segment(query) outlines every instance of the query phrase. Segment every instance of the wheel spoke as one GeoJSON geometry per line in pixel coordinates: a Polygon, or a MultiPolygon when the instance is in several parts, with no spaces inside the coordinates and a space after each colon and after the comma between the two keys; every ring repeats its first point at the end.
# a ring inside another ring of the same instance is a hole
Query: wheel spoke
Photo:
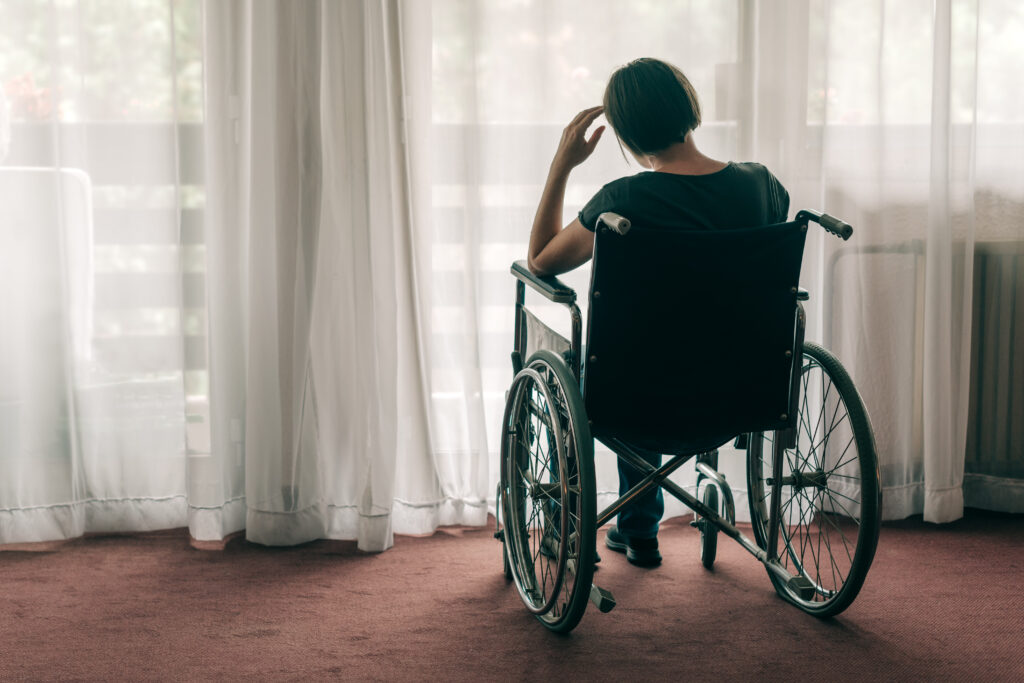
{"type": "MultiPolygon", "coordinates": [[[[834,471],[851,462],[855,459],[859,459],[859,453],[855,453],[855,454],[851,460],[841,461],[842,457],[844,457],[850,446],[850,444],[847,444],[839,458],[840,462],[834,467],[832,471],[834,471]]],[[[853,441],[853,437],[851,437],[851,444],[853,441]]]]}
{"type": "MultiPolygon", "coordinates": [[[[832,548],[832,539],[828,531],[822,528],[818,532],[824,537],[828,550],[829,558],[832,569],[833,580],[832,589],[838,589],[846,580],[848,572],[844,572],[842,568],[836,562],[837,557],[832,548]]],[[[844,544],[844,552],[847,551],[844,544]]],[[[839,536],[842,540],[842,535],[839,536]]]]}
{"type": "MultiPolygon", "coordinates": [[[[801,465],[801,469],[807,466],[811,456],[817,452],[820,445],[827,441],[828,435],[824,436],[821,442],[816,442],[819,424],[824,426],[824,408],[825,404],[823,402],[823,409],[815,423],[815,429],[813,434],[809,436],[809,447],[801,465]]],[[[830,383],[826,393],[831,392],[832,384],[830,383]]],[[[799,441],[797,445],[799,449],[799,441]]]]}
{"type": "Polygon", "coordinates": [[[845,514],[856,522],[859,518],[852,514],[840,503],[834,500],[833,496],[837,496],[845,499],[859,506],[860,506],[862,502],[833,490],[829,489],[829,494],[830,498],[833,498],[833,502],[843,508],[845,514]]]}
{"type": "MultiPolygon", "coordinates": [[[[800,512],[798,523],[799,534],[806,539],[806,550],[809,551],[816,567],[819,565],[820,547],[818,549],[818,554],[815,554],[814,544],[810,537],[808,529],[810,525],[806,519],[806,512],[803,506],[798,504],[798,508],[800,512]]],[[[801,568],[806,566],[804,551],[804,544],[802,543],[800,558],[793,558],[800,564],[801,568]]],[[[798,494],[792,497],[797,500],[801,497],[798,494]]],[[[810,509],[813,515],[813,506],[810,509]]]]}
{"type": "MultiPolygon", "coordinates": [[[[799,502],[799,496],[791,496],[789,502],[797,501],[797,505],[799,512],[796,527],[796,532],[799,537],[799,544],[800,548],[799,557],[793,556],[794,563],[798,563],[802,567],[804,564],[805,551],[809,550],[809,535],[802,532],[805,527],[805,514],[799,502]]],[[[788,543],[789,534],[787,534],[787,556],[792,555],[791,544],[788,543]]],[[[813,556],[813,549],[811,549],[812,554],[813,556]]]]}
{"type": "MultiPolygon", "coordinates": [[[[820,520],[821,513],[819,509],[818,534],[818,557],[821,558],[821,544],[823,539],[829,557],[830,567],[834,587],[840,583],[835,573],[838,568],[835,564],[834,557],[832,553],[830,540],[827,533],[822,533],[822,526],[820,520]]],[[[818,579],[815,583],[821,587],[820,574],[820,566],[816,566],[816,572],[818,579]]],[[[819,495],[816,491],[815,498],[819,495]]]]}
{"type": "Polygon", "coordinates": [[[845,535],[840,527],[832,520],[830,515],[824,513],[826,519],[832,527],[836,529],[839,534],[841,540],[843,541],[844,549],[852,566],[853,561],[853,557],[850,553],[848,545],[846,541],[845,535]]]}
{"type": "MultiPolygon", "coordinates": [[[[827,389],[824,385],[824,373],[822,373],[822,402],[821,400],[822,409],[815,421],[814,433],[809,435],[812,446],[811,450],[812,450],[817,436],[819,423],[824,424],[824,411],[827,404],[828,396],[832,388],[832,383],[830,379],[827,389]]],[[[815,363],[815,367],[821,367],[815,363]]]]}
{"type": "MultiPolygon", "coordinates": [[[[823,436],[822,441],[819,442],[812,447],[813,450],[817,450],[820,446],[824,451],[824,446],[826,445],[828,440],[833,432],[843,423],[840,419],[840,422],[833,423],[828,432],[823,436]]],[[[842,419],[844,419],[849,415],[845,413],[842,419]]]]}

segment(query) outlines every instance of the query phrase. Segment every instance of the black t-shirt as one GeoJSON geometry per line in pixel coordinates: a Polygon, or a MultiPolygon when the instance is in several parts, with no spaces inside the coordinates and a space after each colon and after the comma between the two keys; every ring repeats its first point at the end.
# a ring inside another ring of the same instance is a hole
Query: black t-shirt
{"type": "Polygon", "coordinates": [[[779,181],[760,163],[730,163],[724,169],[711,174],[692,176],[650,171],[618,179],[604,186],[580,211],[579,218],[585,228],[594,232],[598,215],[610,210],[629,219],[634,223],[646,227],[687,230],[745,228],[786,222],[788,214],[790,197],[779,181]]]}

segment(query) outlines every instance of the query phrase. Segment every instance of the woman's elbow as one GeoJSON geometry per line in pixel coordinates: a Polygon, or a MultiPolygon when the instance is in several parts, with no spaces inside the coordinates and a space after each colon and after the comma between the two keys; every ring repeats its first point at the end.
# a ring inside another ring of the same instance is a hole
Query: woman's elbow
{"type": "Polygon", "coordinates": [[[545,248],[536,248],[531,245],[527,252],[527,266],[531,273],[538,276],[546,275],[550,271],[550,263],[546,264],[548,266],[546,269],[544,263],[550,261],[550,253],[545,254],[545,248]]]}
{"type": "Polygon", "coordinates": [[[548,274],[548,271],[538,264],[537,259],[531,256],[528,256],[527,263],[528,268],[531,273],[537,276],[544,276],[548,274]]]}

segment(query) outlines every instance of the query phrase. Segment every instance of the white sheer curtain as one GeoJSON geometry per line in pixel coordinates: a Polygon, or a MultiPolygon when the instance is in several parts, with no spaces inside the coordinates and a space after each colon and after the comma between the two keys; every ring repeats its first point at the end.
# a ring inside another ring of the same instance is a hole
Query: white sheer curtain
{"type": "Polygon", "coordinates": [[[47,4],[0,2],[0,79],[11,102],[11,145],[0,179],[0,543],[53,540],[94,532],[187,526],[196,541],[217,541],[244,528],[248,539],[267,544],[291,544],[326,537],[358,540],[364,550],[384,550],[397,533],[428,533],[441,524],[483,524],[486,519],[486,448],[462,436],[478,395],[438,416],[431,366],[429,185],[430,5],[383,0],[358,3],[142,0],[133,4],[60,0],[47,4]]]}
{"type": "MultiPolygon", "coordinates": [[[[357,538],[364,549],[385,549],[395,533],[421,533],[447,523],[483,524],[496,475],[497,427],[510,373],[513,287],[507,265],[521,256],[547,165],[565,121],[599,99],[610,71],[638,55],[660,56],[683,67],[703,97],[705,118],[697,142],[713,157],[766,162],[790,189],[793,207],[822,207],[858,228],[851,244],[817,233],[808,245],[804,282],[812,290],[811,334],[834,349],[851,370],[875,421],[889,519],[921,512],[933,522],[956,519],[964,504],[1024,512],[1018,413],[1024,397],[1019,348],[1024,154],[1024,102],[1016,78],[1024,69],[1024,9],[1009,0],[793,0],[786,2],[699,0],[660,3],[403,0],[268,2],[179,0],[0,2],[0,72],[10,117],[9,144],[0,166],[0,543],[53,540],[85,533],[188,525],[195,539],[214,542],[242,528],[256,542],[284,545],[322,537],[357,538]]],[[[635,171],[609,138],[573,177],[567,196],[566,220],[605,182],[635,171]]],[[[615,494],[615,461],[605,454],[597,461],[603,503],[615,494]]],[[[738,490],[744,480],[740,455],[724,448],[723,469],[738,490]]],[[[558,307],[536,306],[542,317],[564,329],[568,321],[558,307]]],[[[583,290],[587,268],[565,278],[583,290]]]]}
{"type": "MultiPolygon", "coordinates": [[[[509,382],[512,327],[510,261],[522,258],[536,201],[561,129],[576,112],[599,101],[612,69],[638,56],[657,56],[675,63],[688,73],[703,101],[704,123],[695,136],[703,151],[722,159],[761,161],[769,166],[790,190],[793,208],[825,209],[855,225],[854,240],[845,244],[818,231],[809,240],[802,279],[812,293],[809,336],[829,345],[850,369],[873,418],[880,458],[887,519],[923,512],[928,521],[950,521],[962,515],[968,423],[971,376],[972,318],[986,303],[973,296],[975,245],[984,239],[1021,254],[1024,230],[1012,210],[1024,192],[1024,109],[1015,83],[1024,61],[1014,42],[1021,34],[1024,13],[1018,3],[988,0],[891,1],[825,0],[631,3],[583,1],[538,2],[434,0],[434,221],[436,225],[434,319],[448,321],[457,368],[479,368],[489,449],[496,453],[503,393],[509,382]],[[457,335],[464,320],[477,332],[472,338],[457,335]]],[[[587,163],[575,171],[566,196],[566,223],[604,182],[641,170],[625,162],[611,137],[606,139],[587,163]]],[[[968,476],[972,505],[1010,511],[1024,510],[1024,473],[1001,468],[1002,476],[968,476]]],[[[599,504],[609,500],[616,487],[613,458],[598,454],[599,504]]],[[[740,454],[723,448],[723,470],[737,490],[745,482],[740,454]]],[[[567,317],[558,309],[534,301],[545,319],[567,331],[567,317]]],[[[1013,372],[1015,353],[1002,345],[1003,371],[1013,372]]],[[[564,278],[585,290],[587,267],[564,278]]],[[[1001,444],[1011,444],[1011,426],[1003,418],[1001,444]]],[[[678,473],[680,484],[692,484],[692,474],[678,473]]],[[[1000,396],[1019,396],[1019,389],[1000,389],[1000,396]]],[[[1014,340],[1008,321],[999,333],[1014,340]]],[[[667,515],[684,511],[670,500],[667,515]]]]}
{"type": "Polygon", "coordinates": [[[25,3],[0,1],[0,80],[4,85],[9,126],[0,125],[0,198],[0,543],[55,540],[93,531],[117,531],[182,526],[186,519],[185,454],[191,395],[199,393],[194,369],[200,361],[189,349],[199,336],[196,290],[188,285],[201,277],[201,249],[180,217],[193,215],[200,192],[185,155],[201,112],[189,95],[199,92],[197,35],[176,26],[197,25],[198,3],[140,2],[127,6],[82,2],[25,3]]]}
{"type": "MultiPolygon", "coordinates": [[[[990,370],[972,373],[972,350],[990,343],[971,321],[990,317],[1000,302],[976,289],[975,266],[987,266],[986,254],[993,246],[1017,255],[1024,253],[1024,226],[1006,210],[1021,203],[1024,141],[1023,99],[1015,86],[1024,58],[1015,45],[1024,24],[1024,11],[1018,3],[974,0],[919,3],[812,3],[810,7],[809,92],[819,98],[809,115],[821,125],[817,188],[823,204],[861,227],[856,245],[825,244],[818,254],[821,280],[831,297],[822,301],[823,337],[850,367],[871,410],[880,450],[886,517],[897,518],[922,512],[927,521],[944,522],[960,518],[965,503],[990,509],[1024,512],[1024,471],[1002,477],[976,476],[964,470],[970,420],[1009,435],[1010,425],[990,419],[1006,405],[970,409],[969,396],[1014,372],[1014,352],[1005,353],[990,370]]],[[[987,334],[1012,338],[1014,322],[1009,317],[987,334]]],[[[994,462],[1002,456],[994,449],[977,460],[994,462]]]]}
{"type": "Polygon", "coordinates": [[[219,538],[244,524],[247,538],[272,545],[322,538],[358,538],[361,549],[382,550],[391,545],[393,532],[422,533],[447,523],[483,523],[486,517],[484,478],[452,461],[452,454],[431,447],[428,321],[421,314],[428,291],[418,285],[431,266],[425,236],[412,225],[423,190],[410,181],[410,170],[423,163],[413,134],[424,126],[415,117],[428,81],[429,26],[410,4],[406,14],[420,31],[404,38],[399,2],[306,2],[227,2],[206,4],[207,182],[207,226],[210,288],[212,449],[201,465],[205,503],[196,506],[191,525],[196,538],[219,538]],[[422,81],[406,88],[405,73],[418,74],[422,81]]]}

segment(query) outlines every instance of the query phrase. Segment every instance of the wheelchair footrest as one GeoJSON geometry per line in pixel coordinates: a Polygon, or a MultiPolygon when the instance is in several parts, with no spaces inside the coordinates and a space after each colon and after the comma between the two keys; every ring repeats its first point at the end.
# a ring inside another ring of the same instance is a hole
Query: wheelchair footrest
{"type": "Polygon", "coordinates": [[[814,585],[810,580],[803,576],[797,576],[792,578],[788,582],[789,589],[803,600],[811,600],[815,594],[815,589],[814,585]]]}
{"type": "Polygon", "coordinates": [[[601,588],[597,584],[592,584],[589,600],[598,608],[600,612],[605,613],[610,612],[616,606],[616,602],[611,592],[605,589],[601,588]]]}

